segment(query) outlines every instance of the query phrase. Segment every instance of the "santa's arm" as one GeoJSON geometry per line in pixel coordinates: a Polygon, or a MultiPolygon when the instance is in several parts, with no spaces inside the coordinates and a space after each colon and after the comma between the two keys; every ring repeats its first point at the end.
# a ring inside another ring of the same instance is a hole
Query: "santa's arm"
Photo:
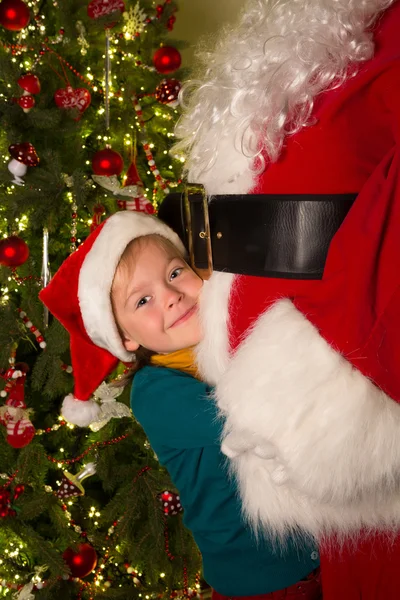
{"type": "MultiPolygon", "coordinates": [[[[318,331],[288,299],[279,301],[260,317],[252,331],[240,347],[217,387],[218,404],[227,417],[223,449],[229,455],[231,438],[236,452],[241,432],[245,439],[256,438],[257,454],[261,455],[264,442],[268,450],[264,466],[278,484],[286,480],[303,492],[323,502],[341,504],[355,501],[381,490],[386,494],[400,485],[400,406],[357,370],[325,341],[318,331]],[[271,443],[277,450],[271,465],[271,443]]],[[[247,453],[254,451],[248,443],[247,453]]]]}

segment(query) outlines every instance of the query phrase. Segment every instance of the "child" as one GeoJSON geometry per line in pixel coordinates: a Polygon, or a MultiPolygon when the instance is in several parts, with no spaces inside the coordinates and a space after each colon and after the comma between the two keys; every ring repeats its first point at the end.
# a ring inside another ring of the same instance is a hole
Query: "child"
{"type": "Polygon", "coordinates": [[[191,349],[202,337],[197,309],[203,282],[184,260],[185,250],[175,233],[155,217],[133,212],[120,212],[110,217],[90,235],[77,251],[66,260],[47,287],[40,294],[41,299],[70,332],[72,361],[75,378],[75,396],[67,397],[63,405],[63,416],[82,427],[96,418],[96,404],[88,398],[120,360],[134,363],[135,376],[131,399],[132,410],[144,429],[160,461],[168,470],[181,496],[185,523],[192,532],[202,554],[205,580],[214,588],[213,599],[254,596],[275,599],[287,597],[318,600],[320,596],[318,554],[313,544],[289,539],[281,549],[263,539],[256,541],[242,520],[235,482],[228,476],[224,458],[220,451],[221,422],[211,396],[213,390],[197,378],[191,349]]]}

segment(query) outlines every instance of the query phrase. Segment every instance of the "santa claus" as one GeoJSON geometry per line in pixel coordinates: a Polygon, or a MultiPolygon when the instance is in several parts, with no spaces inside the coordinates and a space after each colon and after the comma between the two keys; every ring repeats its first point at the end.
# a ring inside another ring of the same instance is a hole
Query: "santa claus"
{"type": "MultiPolygon", "coordinates": [[[[300,530],[320,539],[324,600],[398,600],[400,553],[400,254],[400,0],[251,0],[237,27],[224,33],[214,52],[204,56],[204,73],[191,92],[176,133],[181,139],[175,150],[187,154],[188,181],[204,185],[207,203],[195,187],[186,192],[186,222],[193,259],[197,267],[213,266],[213,273],[205,286],[202,311],[206,335],[198,350],[198,366],[205,380],[215,385],[218,405],[226,420],[223,446],[238,480],[245,514],[255,530],[279,539],[300,530]]],[[[174,227],[174,197],[161,208],[160,216],[174,227]]]]}

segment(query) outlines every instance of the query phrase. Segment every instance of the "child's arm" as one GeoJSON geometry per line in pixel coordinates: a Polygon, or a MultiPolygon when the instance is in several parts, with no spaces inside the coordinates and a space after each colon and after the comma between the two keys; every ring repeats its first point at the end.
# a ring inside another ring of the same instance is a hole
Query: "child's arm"
{"type": "Polygon", "coordinates": [[[219,443],[222,431],[223,424],[212,396],[213,388],[195,378],[171,369],[155,367],[150,367],[138,372],[134,380],[131,398],[131,405],[134,414],[150,439],[164,440],[170,447],[179,448],[196,448],[219,443]]]}

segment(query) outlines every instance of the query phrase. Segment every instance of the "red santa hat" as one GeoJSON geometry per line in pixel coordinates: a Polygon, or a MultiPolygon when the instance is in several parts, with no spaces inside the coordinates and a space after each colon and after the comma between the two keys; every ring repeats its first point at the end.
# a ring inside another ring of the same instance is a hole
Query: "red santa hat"
{"type": "Polygon", "coordinates": [[[119,334],[113,315],[110,293],[115,271],[126,246],[135,238],[152,234],[158,234],[170,240],[180,251],[185,252],[183,245],[178,236],[165,224],[154,216],[128,211],[121,211],[106,219],[63,263],[47,287],[40,292],[39,297],[52,313],[69,332],[71,356],[75,384],[74,395],[70,394],[64,400],[61,413],[70,422],[80,426],[86,426],[98,419],[99,405],[89,398],[104,379],[116,368],[118,361],[132,362],[134,355],[126,350],[119,334]]]}

